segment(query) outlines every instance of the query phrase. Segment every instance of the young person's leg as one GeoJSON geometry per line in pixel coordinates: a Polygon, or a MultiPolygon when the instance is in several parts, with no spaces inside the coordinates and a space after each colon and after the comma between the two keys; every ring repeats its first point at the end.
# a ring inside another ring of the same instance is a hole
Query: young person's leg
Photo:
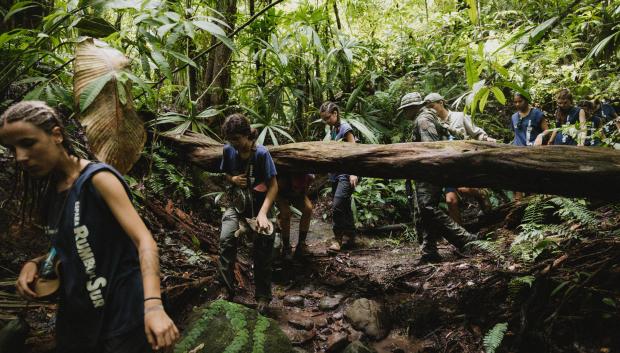
{"type": "Polygon", "coordinates": [[[337,182],[336,189],[334,194],[333,209],[333,216],[334,224],[333,228],[336,239],[340,246],[342,245],[343,236],[348,236],[348,245],[353,245],[355,234],[355,230],[353,214],[351,206],[351,197],[353,190],[348,178],[343,178],[337,182]]]}
{"type": "Polygon", "coordinates": [[[278,195],[276,202],[279,212],[277,217],[282,241],[282,256],[286,256],[291,253],[290,232],[290,224],[291,218],[290,203],[287,197],[278,195]]]}
{"type": "MultiPolygon", "coordinates": [[[[458,193],[464,196],[468,196],[476,200],[479,205],[481,212],[487,213],[492,210],[491,204],[488,197],[486,189],[480,188],[460,187],[458,189],[458,193]]],[[[462,224],[460,221],[456,223],[462,224]]]]}
{"type": "Polygon", "coordinates": [[[258,305],[257,309],[260,311],[264,310],[266,306],[270,301],[272,296],[271,290],[272,274],[272,260],[274,237],[257,234],[254,235],[253,251],[254,269],[255,291],[255,296],[258,305]]]}
{"type": "Polygon", "coordinates": [[[302,214],[300,219],[299,228],[299,235],[297,245],[295,251],[295,257],[301,257],[307,253],[306,239],[309,229],[313,209],[313,205],[307,195],[303,195],[303,201],[301,210],[302,214]]]}
{"type": "Polygon", "coordinates": [[[470,233],[456,223],[444,212],[439,208],[439,204],[442,194],[440,187],[431,183],[423,182],[419,182],[416,189],[422,221],[426,231],[427,237],[424,242],[422,249],[423,255],[423,261],[425,256],[430,260],[436,260],[438,256],[435,244],[437,239],[442,236],[457,248],[461,249],[467,242],[475,240],[476,236],[470,233]]]}
{"type": "Polygon", "coordinates": [[[334,199],[334,212],[337,212],[339,221],[338,227],[343,237],[346,237],[346,247],[352,247],[355,241],[355,224],[353,218],[353,210],[351,207],[351,196],[354,192],[348,177],[344,178],[338,182],[338,187],[334,199]]]}
{"type": "Polygon", "coordinates": [[[449,187],[445,187],[445,200],[448,210],[450,216],[457,224],[462,224],[462,219],[460,210],[459,205],[459,198],[455,188],[449,187]]]}
{"type": "Polygon", "coordinates": [[[234,234],[239,228],[239,215],[234,209],[229,208],[223,213],[221,230],[219,242],[220,251],[218,263],[218,267],[221,276],[228,291],[229,300],[233,298],[235,289],[234,284],[234,265],[236,261],[237,249],[237,240],[234,234]]]}

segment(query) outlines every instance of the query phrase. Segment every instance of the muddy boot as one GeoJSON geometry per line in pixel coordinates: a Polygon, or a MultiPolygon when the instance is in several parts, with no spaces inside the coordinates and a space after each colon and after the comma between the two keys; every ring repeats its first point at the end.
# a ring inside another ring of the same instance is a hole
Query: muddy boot
{"type": "Polygon", "coordinates": [[[228,301],[233,301],[235,297],[235,290],[228,287],[224,285],[220,289],[217,296],[217,299],[220,299],[228,301]]]}
{"type": "Polygon", "coordinates": [[[355,232],[351,232],[353,233],[348,234],[346,238],[346,242],[344,244],[343,248],[348,249],[353,249],[355,246],[355,239],[356,235],[355,232]]]}
{"type": "Polygon", "coordinates": [[[301,260],[305,258],[310,253],[306,244],[298,244],[295,249],[293,256],[293,259],[296,260],[301,260]]]}
{"type": "Polygon", "coordinates": [[[342,233],[335,233],[337,232],[334,233],[335,239],[333,243],[332,241],[332,243],[328,249],[328,251],[333,252],[338,252],[341,250],[342,246],[342,240],[343,236],[342,233]]]}
{"type": "Polygon", "coordinates": [[[293,257],[294,259],[298,260],[304,257],[308,254],[308,248],[306,244],[307,233],[309,232],[305,231],[305,232],[300,231],[297,245],[294,252],[293,257]]]}
{"type": "Polygon", "coordinates": [[[268,311],[269,307],[269,300],[265,298],[260,298],[258,299],[257,300],[256,309],[259,313],[264,314],[268,311]]]}
{"type": "Polygon", "coordinates": [[[430,232],[422,232],[423,240],[421,248],[422,252],[422,255],[419,261],[420,266],[421,264],[434,263],[441,262],[442,260],[441,256],[439,255],[436,243],[437,241],[430,232]]]}
{"type": "Polygon", "coordinates": [[[285,245],[287,244],[283,245],[281,253],[281,259],[285,261],[287,261],[291,260],[291,249],[290,245],[285,245]]]}
{"type": "Polygon", "coordinates": [[[442,257],[438,254],[440,253],[434,252],[436,253],[424,253],[421,257],[418,263],[420,265],[431,263],[438,263],[443,261],[442,257]]]}

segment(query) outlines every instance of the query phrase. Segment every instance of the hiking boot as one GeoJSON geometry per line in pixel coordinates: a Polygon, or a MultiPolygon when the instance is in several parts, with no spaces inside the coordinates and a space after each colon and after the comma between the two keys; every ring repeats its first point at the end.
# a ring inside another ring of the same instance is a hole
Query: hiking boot
{"type": "Polygon", "coordinates": [[[303,258],[309,254],[308,246],[305,244],[298,244],[295,249],[293,256],[293,258],[298,260],[303,258]]]}
{"type": "Polygon", "coordinates": [[[235,291],[230,289],[225,286],[223,286],[220,290],[217,296],[217,299],[221,299],[224,300],[231,302],[234,300],[235,296],[235,291]]]}
{"type": "Polygon", "coordinates": [[[437,253],[424,253],[421,257],[418,264],[438,263],[443,261],[442,257],[437,253]]]}
{"type": "Polygon", "coordinates": [[[343,248],[348,249],[353,249],[355,246],[355,236],[349,236],[344,244],[343,248]]]}
{"type": "Polygon", "coordinates": [[[269,300],[265,298],[260,298],[257,300],[256,309],[259,313],[264,314],[268,311],[269,305],[269,300]]]}
{"type": "Polygon", "coordinates": [[[340,252],[342,247],[340,242],[339,241],[335,241],[329,246],[328,251],[331,252],[340,252]]]}
{"type": "Polygon", "coordinates": [[[288,261],[289,260],[291,259],[291,247],[289,246],[283,246],[281,253],[281,258],[288,261]]]}

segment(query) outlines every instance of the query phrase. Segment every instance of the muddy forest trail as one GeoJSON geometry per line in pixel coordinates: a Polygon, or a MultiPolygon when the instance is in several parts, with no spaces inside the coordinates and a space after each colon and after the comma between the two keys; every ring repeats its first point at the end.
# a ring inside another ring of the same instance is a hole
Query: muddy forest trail
{"type": "MultiPolygon", "coordinates": [[[[440,243],[441,263],[419,265],[420,251],[416,241],[405,241],[399,236],[360,235],[355,248],[335,255],[326,251],[333,237],[330,224],[321,218],[320,209],[328,207],[328,200],[319,200],[320,207],[315,212],[308,237],[310,255],[300,262],[275,261],[273,297],[267,316],[275,320],[294,346],[294,352],[341,352],[351,342],[360,340],[368,347],[380,352],[485,352],[485,335],[498,324],[508,324],[501,345],[508,352],[614,352],[619,346],[617,331],[619,319],[613,306],[620,298],[620,242],[618,238],[620,211],[618,207],[604,205],[593,211],[600,222],[595,233],[582,232],[578,224],[571,225],[580,236],[559,242],[556,248],[535,261],[524,263],[513,258],[508,248],[519,232],[518,226],[526,206],[534,201],[530,198],[523,202],[509,204],[480,219],[472,218],[467,226],[483,235],[493,233],[495,249],[474,247],[460,255],[448,243],[440,243]],[[361,297],[380,304],[380,334],[353,325],[345,313],[361,297]]],[[[160,246],[163,285],[168,297],[168,309],[182,331],[187,329],[187,319],[195,308],[216,299],[221,292],[216,274],[218,223],[201,220],[176,208],[172,203],[164,204],[154,200],[143,208],[142,213],[160,246]]],[[[30,304],[26,318],[32,328],[27,343],[29,352],[52,352],[55,304],[30,304]]],[[[9,239],[10,251],[3,254],[1,261],[4,273],[16,270],[26,254],[42,246],[33,239],[9,239]]],[[[252,289],[250,245],[241,245],[236,272],[242,301],[252,302],[252,289]]],[[[27,304],[12,294],[14,278],[6,278],[0,285],[0,315],[6,319],[23,312],[27,304]]],[[[294,246],[297,241],[297,219],[292,220],[291,241],[294,246]]]]}

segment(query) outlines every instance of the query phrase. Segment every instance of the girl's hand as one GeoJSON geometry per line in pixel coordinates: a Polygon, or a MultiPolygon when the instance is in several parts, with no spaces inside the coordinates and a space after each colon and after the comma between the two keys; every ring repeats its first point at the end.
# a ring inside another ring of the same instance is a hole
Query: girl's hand
{"type": "Polygon", "coordinates": [[[358,177],[354,175],[350,175],[349,178],[350,183],[353,189],[355,189],[357,185],[358,181],[358,177]]]}
{"type": "Polygon", "coordinates": [[[244,175],[237,175],[239,176],[235,176],[231,177],[231,181],[236,185],[239,187],[244,188],[247,186],[247,177],[244,175]]]}
{"type": "Polygon", "coordinates": [[[265,213],[259,213],[257,216],[257,222],[259,230],[260,231],[268,231],[270,227],[270,223],[265,213]]]}
{"type": "Polygon", "coordinates": [[[21,270],[17,281],[16,286],[18,293],[23,297],[27,299],[34,299],[38,296],[31,288],[31,286],[34,282],[38,275],[37,265],[33,261],[29,261],[24,264],[21,270]]]}
{"type": "Polygon", "coordinates": [[[178,329],[166,313],[161,305],[152,305],[149,307],[145,307],[146,312],[144,316],[145,331],[147,339],[153,350],[165,349],[172,346],[180,336],[178,329]]]}
{"type": "Polygon", "coordinates": [[[541,146],[543,143],[543,134],[539,134],[536,138],[533,145],[536,146],[541,146]]]}
{"type": "Polygon", "coordinates": [[[486,137],[485,141],[495,143],[497,143],[497,140],[493,138],[489,137],[486,137]]]}

